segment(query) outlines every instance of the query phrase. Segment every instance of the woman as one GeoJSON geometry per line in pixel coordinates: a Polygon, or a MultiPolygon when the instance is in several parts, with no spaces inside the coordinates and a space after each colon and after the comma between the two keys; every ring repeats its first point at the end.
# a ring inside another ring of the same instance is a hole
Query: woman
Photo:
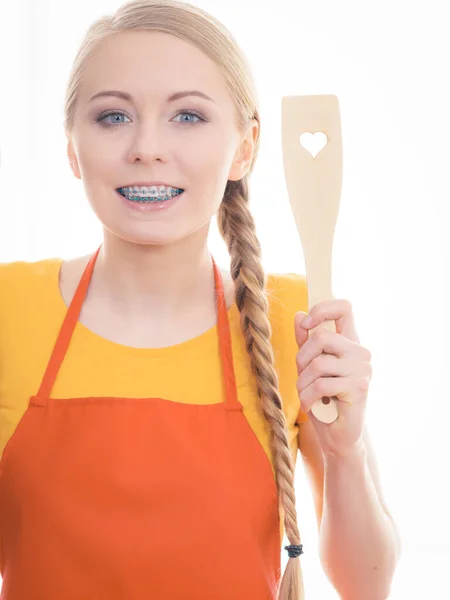
{"type": "Polygon", "coordinates": [[[363,417],[370,374],[370,352],[360,346],[347,300],[317,304],[311,312],[314,327],[326,319],[337,319],[337,332],[308,333],[300,308],[307,308],[306,278],[295,274],[265,276],[249,205],[249,178],[258,151],[260,124],[251,72],[230,32],[201,9],[175,1],[126,3],[113,17],[104,17],[91,26],[75,60],[66,95],[65,126],[71,170],[83,183],[88,200],[103,226],[103,242],[93,254],[68,260],[54,259],[1,265],[2,305],[2,458],[0,466],[0,524],[4,599],[107,599],[304,599],[299,555],[303,552],[295,507],[294,472],[298,448],[310,473],[321,532],[330,579],[344,598],[386,598],[398,554],[394,528],[382,499],[369,442],[363,434],[363,417]],[[218,226],[231,256],[231,274],[217,267],[206,245],[211,219],[218,212],[218,226]],[[333,425],[323,425],[308,413],[313,402],[325,395],[338,395],[340,416],[333,425]],[[280,583],[280,547],[284,532],[289,540],[289,562],[280,583]],[[346,547],[345,561],[336,553],[337,543],[346,547]],[[353,511],[350,525],[343,498],[353,511]]]}

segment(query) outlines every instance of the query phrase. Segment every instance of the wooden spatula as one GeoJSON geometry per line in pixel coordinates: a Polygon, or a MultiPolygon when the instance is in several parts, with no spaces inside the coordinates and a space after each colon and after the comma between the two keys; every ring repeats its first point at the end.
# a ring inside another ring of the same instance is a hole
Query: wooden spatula
{"type": "MultiPolygon", "coordinates": [[[[290,202],[296,223],[305,257],[306,275],[308,290],[308,311],[318,302],[335,299],[332,293],[332,248],[340,201],[342,182],[342,144],[340,111],[337,97],[333,95],[301,95],[282,97],[282,143],[285,178],[290,202]],[[321,146],[313,148],[311,142],[322,142],[321,146]]],[[[311,410],[315,417],[322,422],[330,424],[338,418],[338,400],[335,396],[331,398],[325,397],[313,403],[311,410]]],[[[330,320],[309,331],[309,335],[320,326],[332,332],[336,331],[334,320],[330,320]]]]}

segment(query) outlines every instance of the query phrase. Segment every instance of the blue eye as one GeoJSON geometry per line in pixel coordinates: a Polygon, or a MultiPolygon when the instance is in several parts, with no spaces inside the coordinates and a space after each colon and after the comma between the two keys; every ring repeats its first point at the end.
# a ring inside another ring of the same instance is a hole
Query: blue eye
{"type": "MultiPolygon", "coordinates": [[[[106,127],[110,127],[114,125],[114,123],[109,122],[108,124],[105,120],[107,117],[119,115],[120,116],[126,117],[127,116],[123,113],[119,112],[110,112],[99,116],[97,119],[97,123],[98,121],[102,126],[106,127]]],[[[119,125],[123,125],[125,123],[117,122],[116,120],[115,124],[119,125]]]]}
{"type": "MultiPolygon", "coordinates": [[[[195,117],[201,121],[206,121],[199,114],[193,111],[183,111],[179,113],[175,116],[177,117],[181,115],[187,115],[195,117]]],[[[184,121],[183,124],[190,124],[195,125],[199,124],[199,121],[193,122],[195,121],[189,121],[191,122],[184,121]]]]}
{"type": "MultiPolygon", "coordinates": [[[[116,125],[121,126],[127,124],[123,122],[116,121],[112,123],[106,121],[107,118],[113,116],[120,116],[128,118],[124,113],[116,111],[111,111],[107,113],[102,113],[96,120],[101,126],[107,128],[111,128],[116,125]]],[[[194,111],[181,111],[175,116],[177,117],[181,115],[188,115],[197,119],[197,121],[179,121],[178,123],[183,125],[187,125],[196,126],[207,121],[200,114],[194,111]]]]}

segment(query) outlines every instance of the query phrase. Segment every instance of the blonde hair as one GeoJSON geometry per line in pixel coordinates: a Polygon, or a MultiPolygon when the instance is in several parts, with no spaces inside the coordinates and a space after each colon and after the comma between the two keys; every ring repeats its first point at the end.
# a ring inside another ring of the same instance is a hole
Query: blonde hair
{"type": "MultiPolygon", "coordinates": [[[[268,423],[279,500],[283,509],[286,536],[291,544],[301,545],[295,502],[294,479],[294,464],[289,445],[286,423],[271,343],[271,326],[268,315],[269,301],[265,275],[261,261],[261,248],[255,230],[255,224],[249,208],[249,180],[258,152],[260,138],[258,134],[251,166],[247,174],[239,181],[228,181],[218,213],[218,227],[230,253],[231,275],[235,284],[235,299],[240,312],[240,323],[256,381],[263,414],[268,423]]],[[[66,92],[64,128],[67,135],[72,131],[78,90],[83,74],[83,66],[86,60],[107,37],[121,31],[138,30],[164,32],[178,37],[195,45],[217,64],[224,76],[229,90],[235,100],[238,129],[243,132],[254,118],[260,123],[255,85],[244,55],[235,39],[223,24],[202,9],[178,0],[134,0],[121,6],[114,15],[101,17],[90,26],[75,58],[66,92]]],[[[303,600],[303,582],[299,557],[289,559],[278,590],[278,600],[303,600]]]]}

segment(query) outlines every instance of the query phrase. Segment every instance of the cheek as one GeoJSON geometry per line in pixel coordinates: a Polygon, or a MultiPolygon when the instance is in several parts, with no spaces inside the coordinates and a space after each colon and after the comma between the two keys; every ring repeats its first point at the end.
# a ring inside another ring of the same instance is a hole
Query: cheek
{"type": "Polygon", "coordinates": [[[184,163],[187,168],[195,172],[209,171],[213,172],[217,172],[227,160],[227,148],[219,131],[212,135],[194,137],[187,145],[179,146],[179,153],[175,150],[174,155],[178,155],[179,160],[184,163]]]}
{"type": "Polygon", "coordinates": [[[180,167],[180,172],[186,174],[186,181],[198,189],[201,189],[210,199],[217,194],[219,188],[222,195],[227,181],[230,170],[229,157],[224,151],[223,144],[210,144],[197,146],[196,149],[186,154],[180,167]]]}
{"type": "Polygon", "coordinates": [[[97,145],[93,144],[89,146],[85,146],[79,156],[84,170],[91,179],[102,179],[111,180],[111,168],[117,169],[117,165],[119,161],[117,154],[110,145],[109,147],[102,145],[101,148],[97,145]]]}
{"type": "MultiPolygon", "coordinates": [[[[205,152],[205,148],[201,148],[182,156],[177,160],[173,170],[180,174],[180,180],[185,181],[187,190],[189,194],[189,202],[195,204],[198,209],[202,209],[213,204],[219,188],[221,187],[223,166],[220,155],[213,152],[205,152]]],[[[223,189],[221,193],[223,196],[223,189]]]]}
{"type": "Polygon", "coordinates": [[[111,180],[111,168],[117,169],[117,165],[121,159],[121,153],[118,143],[113,143],[113,135],[109,138],[107,133],[99,133],[98,130],[87,127],[82,130],[78,136],[77,153],[81,171],[85,173],[86,177],[94,180],[102,179],[111,180]],[[105,179],[105,172],[107,176],[105,179]]]}
{"type": "Polygon", "coordinates": [[[214,168],[215,160],[213,152],[207,152],[204,147],[199,148],[196,144],[195,148],[191,146],[179,153],[174,153],[175,159],[180,170],[180,174],[185,174],[187,181],[204,180],[208,172],[213,172],[214,168]]]}

